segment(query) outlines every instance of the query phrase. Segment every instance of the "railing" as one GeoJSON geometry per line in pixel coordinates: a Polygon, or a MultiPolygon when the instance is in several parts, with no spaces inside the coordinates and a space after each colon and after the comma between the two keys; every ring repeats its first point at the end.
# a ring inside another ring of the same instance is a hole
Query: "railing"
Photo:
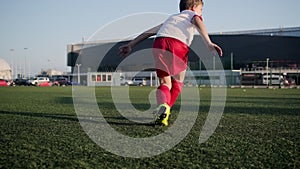
{"type": "Polygon", "coordinates": [[[264,67],[259,67],[255,68],[242,68],[240,69],[242,73],[245,72],[266,72],[266,71],[270,72],[273,71],[271,72],[287,73],[300,73],[300,68],[285,68],[287,67],[271,68],[267,69],[264,67]]]}

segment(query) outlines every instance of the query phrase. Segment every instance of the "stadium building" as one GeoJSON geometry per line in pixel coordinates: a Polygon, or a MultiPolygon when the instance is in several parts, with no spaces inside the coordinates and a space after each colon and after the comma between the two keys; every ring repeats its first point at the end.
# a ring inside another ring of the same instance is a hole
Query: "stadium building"
{"type": "Polygon", "coordinates": [[[0,58],[0,79],[11,80],[12,78],[12,70],[8,63],[4,60],[5,59],[0,58]]]}
{"type": "MultiPolygon", "coordinates": [[[[217,75],[213,77],[221,85],[283,85],[300,84],[299,74],[300,58],[299,48],[300,46],[300,27],[295,27],[291,28],[286,28],[270,29],[247,31],[225,32],[215,33],[210,34],[211,40],[221,46],[224,54],[221,61],[225,71],[225,79],[217,76],[219,70],[212,70],[217,75]]],[[[139,57],[142,58],[129,63],[122,63],[123,59],[118,54],[118,47],[128,42],[127,41],[115,42],[107,42],[86,42],[68,45],[68,53],[67,57],[68,61],[68,66],[72,67],[73,76],[73,81],[81,79],[82,84],[88,84],[92,81],[96,82],[105,80],[106,83],[98,83],[98,85],[111,85],[115,76],[110,72],[131,72],[144,70],[146,72],[154,72],[153,66],[152,52],[142,52],[139,57]]],[[[196,79],[198,85],[208,85],[212,80],[208,75],[207,71],[203,63],[192,50],[189,56],[189,68],[198,76],[196,79]]],[[[134,49],[133,53],[151,48],[153,40],[150,38],[141,43],[134,49]]],[[[191,48],[195,49],[202,38],[197,34],[191,48]]],[[[129,75],[130,79],[134,76],[140,76],[137,74],[129,75]]],[[[117,79],[122,79],[122,74],[119,75],[117,79]]],[[[151,77],[147,76],[148,80],[153,79],[151,74],[151,77]]]]}

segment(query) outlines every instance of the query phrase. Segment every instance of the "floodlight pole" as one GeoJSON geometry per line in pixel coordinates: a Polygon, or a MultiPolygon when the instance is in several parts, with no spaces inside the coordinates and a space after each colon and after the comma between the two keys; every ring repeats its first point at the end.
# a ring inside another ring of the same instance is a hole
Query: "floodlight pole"
{"type": "Polygon", "coordinates": [[[268,76],[269,66],[269,59],[268,57],[266,62],[267,66],[266,64],[267,73],[266,75],[267,81],[267,88],[269,85],[269,80],[268,76]]]}
{"type": "Polygon", "coordinates": [[[14,49],[10,49],[11,65],[11,68],[12,80],[14,79],[14,73],[15,75],[14,66],[15,68],[14,64],[13,55],[14,49]]]}
{"type": "Polygon", "coordinates": [[[233,77],[233,68],[234,70],[233,59],[234,55],[232,51],[231,56],[231,84],[232,86],[234,82],[233,77]]]}
{"type": "Polygon", "coordinates": [[[26,56],[27,58],[26,54],[26,50],[29,48],[24,48],[25,53],[24,51],[25,56],[24,69],[24,79],[26,79],[26,72],[27,74],[26,69],[27,60],[26,56]]]}
{"type": "Polygon", "coordinates": [[[201,77],[202,79],[202,62],[200,58],[199,59],[199,71],[200,69],[199,73],[200,71],[199,75],[200,73],[199,80],[199,86],[201,86],[202,81],[201,77]]]}
{"type": "Polygon", "coordinates": [[[78,84],[80,84],[80,68],[81,64],[76,64],[77,68],[77,74],[78,78],[77,81],[78,79],[78,84]]]}
{"type": "Polygon", "coordinates": [[[215,59],[216,56],[214,54],[213,59],[213,68],[214,72],[216,68],[216,57],[215,59]]]}
{"type": "Polygon", "coordinates": [[[153,86],[152,83],[153,78],[152,77],[152,71],[150,74],[150,86],[152,87],[153,86]]]}

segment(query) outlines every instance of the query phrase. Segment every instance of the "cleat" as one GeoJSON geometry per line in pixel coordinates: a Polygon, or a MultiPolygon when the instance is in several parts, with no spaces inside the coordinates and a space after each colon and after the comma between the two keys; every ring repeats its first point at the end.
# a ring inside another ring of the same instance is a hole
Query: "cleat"
{"type": "Polygon", "coordinates": [[[170,114],[170,109],[169,104],[168,106],[165,102],[165,104],[161,104],[154,112],[155,112],[156,116],[155,124],[159,125],[168,126],[168,120],[171,113],[170,114]]]}

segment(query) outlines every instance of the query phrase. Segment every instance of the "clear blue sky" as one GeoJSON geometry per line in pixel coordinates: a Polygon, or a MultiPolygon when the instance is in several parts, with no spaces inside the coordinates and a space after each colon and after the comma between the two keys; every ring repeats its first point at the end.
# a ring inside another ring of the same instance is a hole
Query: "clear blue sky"
{"type": "MultiPolygon", "coordinates": [[[[13,61],[23,67],[25,56],[30,64],[31,72],[36,74],[43,68],[52,68],[64,71],[68,70],[66,64],[66,49],[68,44],[80,42],[83,36],[88,38],[101,27],[106,24],[121,17],[135,13],[148,12],[160,12],[169,14],[178,13],[178,0],[110,0],[106,1],[100,0],[0,0],[0,19],[1,23],[0,36],[0,57],[9,62],[13,61]],[[10,49],[14,49],[11,59],[11,54],[10,49]]],[[[231,0],[206,0],[204,8],[204,21],[209,33],[242,30],[247,30],[271,28],[288,27],[300,26],[300,14],[299,10],[300,4],[300,0],[231,0]]]]}

